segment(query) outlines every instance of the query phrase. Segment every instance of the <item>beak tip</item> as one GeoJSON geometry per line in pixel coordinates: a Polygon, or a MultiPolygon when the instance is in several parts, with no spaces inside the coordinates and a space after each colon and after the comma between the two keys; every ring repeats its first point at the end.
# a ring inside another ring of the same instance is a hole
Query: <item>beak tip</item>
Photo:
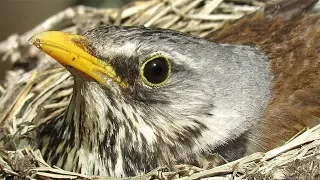
{"type": "Polygon", "coordinates": [[[40,39],[31,37],[28,41],[29,44],[32,45],[33,45],[40,49],[41,48],[41,44],[40,39]]]}
{"type": "Polygon", "coordinates": [[[42,44],[41,42],[41,38],[43,33],[38,33],[34,35],[28,40],[28,42],[31,46],[32,45],[36,46],[37,48],[41,49],[42,44]]]}

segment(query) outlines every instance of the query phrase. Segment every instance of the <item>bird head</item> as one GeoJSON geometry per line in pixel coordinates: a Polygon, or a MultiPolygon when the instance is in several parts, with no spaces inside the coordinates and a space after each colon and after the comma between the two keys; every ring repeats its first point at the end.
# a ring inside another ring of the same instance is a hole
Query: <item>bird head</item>
{"type": "Polygon", "coordinates": [[[239,136],[255,123],[263,113],[262,109],[266,106],[270,92],[271,77],[265,55],[257,49],[253,47],[216,44],[190,35],[171,30],[136,27],[104,26],[88,31],[83,36],[51,31],[37,34],[31,38],[30,42],[55,59],[68,69],[75,78],[74,93],[64,120],[83,125],[81,130],[89,133],[96,132],[97,136],[88,139],[92,141],[97,138],[97,144],[110,144],[110,139],[116,139],[112,148],[119,149],[125,148],[146,146],[142,153],[147,153],[149,157],[163,153],[164,159],[182,159],[187,157],[190,152],[197,152],[221,145],[239,136]]]}

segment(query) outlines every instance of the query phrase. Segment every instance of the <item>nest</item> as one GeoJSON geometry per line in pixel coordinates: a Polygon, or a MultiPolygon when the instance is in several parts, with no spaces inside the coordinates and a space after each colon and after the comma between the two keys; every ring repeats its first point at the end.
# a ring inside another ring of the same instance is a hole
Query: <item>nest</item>
{"type": "MultiPolygon", "coordinates": [[[[103,24],[128,25],[140,25],[173,29],[192,34],[202,37],[215,30],[220,28],[225,22],[238,19],[247,14],[255,12],[266,4],[263,0],[217,0],[213,1],[197,0],[151,0],[153,1],[135,2],[120,9],[99,9],[80,6],[67,9],[51,17],[33,29],[21,35],[13,35],[0,44],[1,63],[10,64],[10,69],[6,70],[4,79],[0,86],[0,177],[4,178],[49,179],[116,179],[118,178],[91,177],[62,170],[56,167],[51,167],[43,160],[39,151],[32,148],[35,140],[35,130],[37,126],[55,117],[64,111],[68,105],[72,91],[73,80],[70,74],[63,68],[49,57],[40,52],[35,48],[28,45],[28,40],[34,33],[50,30],[61,30],[72,33],[82,33],[103,24]]],[[[206,169],[185,165],[177,165],[175,170],[169,170],[162,168],[153,171],[142,176],[134,177],[129,179],[198,179],[212,177],[220,178],[275,179],[284,179],[289,178],[300,179],[320,178],[320,125],[299,134],[282,146],[266,153],[256,153],[238,160],[210,169],[206,169]]]]}

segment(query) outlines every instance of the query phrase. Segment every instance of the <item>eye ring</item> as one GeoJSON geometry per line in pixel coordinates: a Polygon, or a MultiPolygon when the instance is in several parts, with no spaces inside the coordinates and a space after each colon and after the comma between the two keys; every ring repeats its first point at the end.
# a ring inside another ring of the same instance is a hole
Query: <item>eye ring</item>
{"type": "Polygon", "coordinates": [[[145,61],[142,65],[140,69],[140,74],[143,82],[147,85],[151,87],[158,87],[162,86],[165,82],[167,82],[171,73],[171,64],[169,60],[165,56],[161,55],[156,55],[145,61]]]}

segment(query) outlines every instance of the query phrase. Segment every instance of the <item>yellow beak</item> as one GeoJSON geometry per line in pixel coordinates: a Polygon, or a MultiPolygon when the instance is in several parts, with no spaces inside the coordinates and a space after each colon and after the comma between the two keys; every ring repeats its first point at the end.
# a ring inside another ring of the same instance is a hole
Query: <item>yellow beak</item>
{"type": "Polygon", "coordinates": [[[94,79],[102,85],[106,85],[103,79],[103,75],[107,76],[120,84],[124,87],[127,87],[127,83],[123,81],[119,78],[111,65],[95,57],[89,53],[84,44],[87,39],[83,36],[70,34],[62,32],[56,31],[48,31],[46,32],[39,33],[30,38],[29,42],[56,60],[63,65],[70,66],[86,74],[94,79]]]}

